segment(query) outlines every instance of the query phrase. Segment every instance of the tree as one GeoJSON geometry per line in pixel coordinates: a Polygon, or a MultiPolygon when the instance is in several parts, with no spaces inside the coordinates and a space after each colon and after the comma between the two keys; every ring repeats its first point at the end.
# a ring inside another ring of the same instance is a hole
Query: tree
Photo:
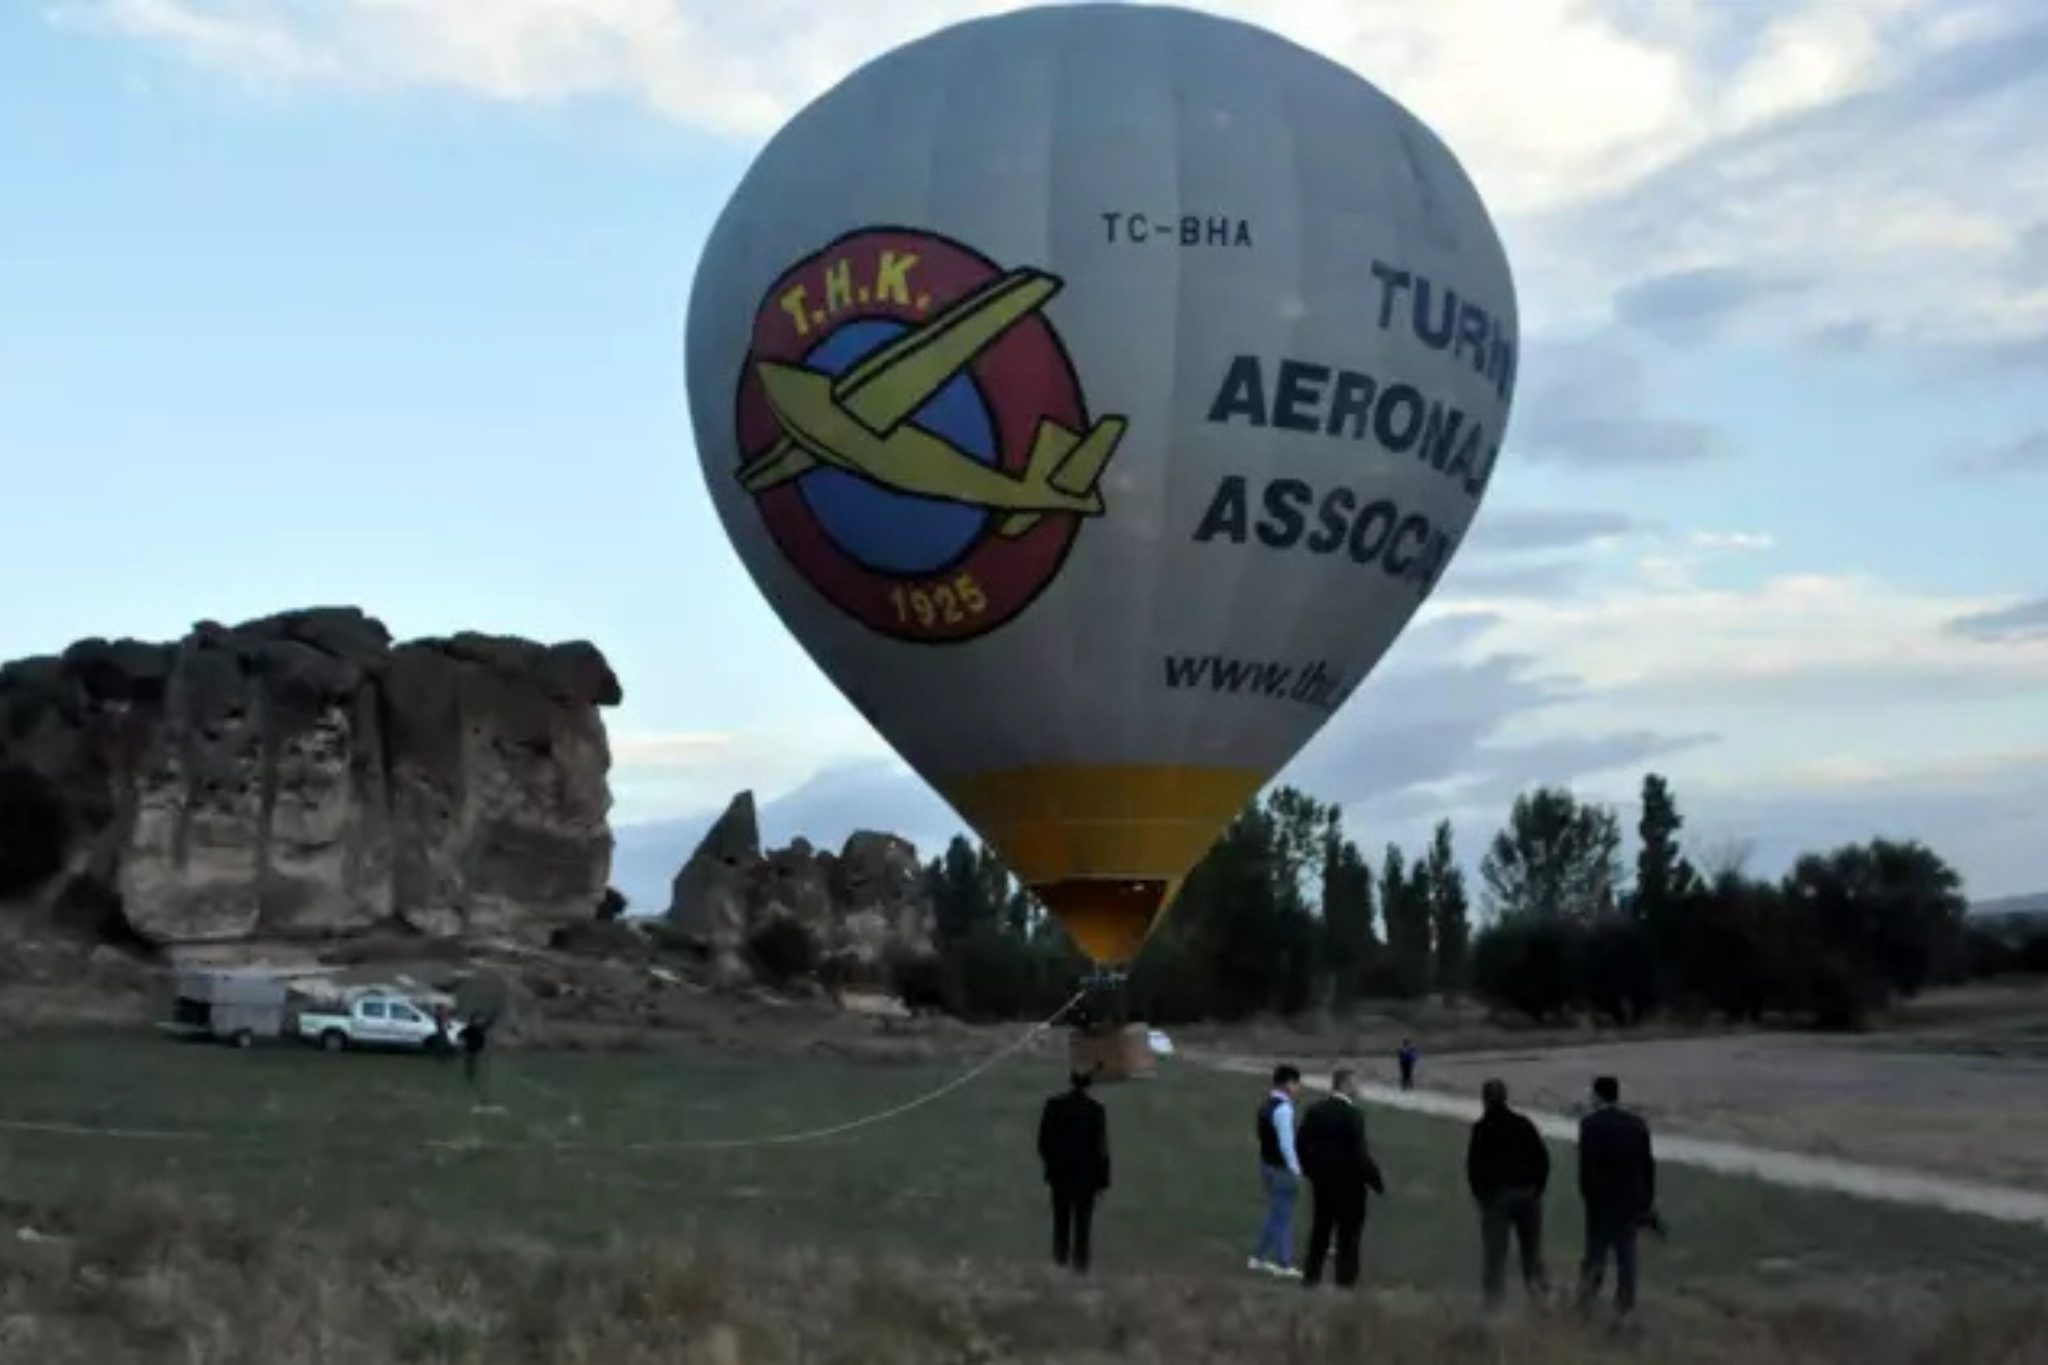
{"type": "Polygon", "coordinates": [[[1684,824],[1665,777],[1654,772],[1645,775],[1642,785],[1635,887],[1631,905],[1635,918],[1654,923],[1667,919],[1673,909],[1696,889],[1698,877],[1685,857],[1677,838],[1684,824]]]}
{"type": "Polygon", "coordinates": [[[1002,867],[985,844],[978,849],[963,836],[954,836],[941,857],[927,865],[926,874],[933,900],[937,932],[942,940],[961,941],[998,928],[1007,894],[1007,873],[1003,873],[1004,886],[992,886],[991,865],[998,870],[1002,867]]]}
{"type": "Polygon", "coordinates": [[[1431,928],[1432,896],[1426,864],[1419,862],[1409,869],[1398,846],[1389,844],[1383,857],[1381,873],[1381,907],[1386,926],[1389,969],[1385,976],[1385,987],[1405,999],[1426,993],[1431,979],[1431,928]]]}
{"type": "Polygon", "coordinates": [[[1579,926],[1563,919],[1518,914],[1488,925],[1474,940],[1472,955],[1472,984],[1479,997],[1495,1008],[1513,1010],[1541,1023],[1567,1009],[1576,991],[1577,964],[1574,959],[1579,926]]]}
{"type": "Polygon", "coordinates": [[[1481,867],[1488,911],[1495,917],[1527,916],[1540,919],[1587,918],[1612,903],[1619,876],[1620,827],[1615,814],[1607,808],[1580,802],[1567,789],[1543,787],[1516,797],[1506,827],[1497,834],[1481,867]]]}
{"type": "Polygon", "coordinates": [[[1325,840],[1320,908],[1323,962],[1334,1001],[1342,1006],[1356,1001],[1361,995],[1380,946],[1374,930],[1373,870],[1354,842],[1343,837],[1340,829],[1332,828],[1325,840]]]}
{"type": "Polygon", "coordinates": [[[1305,1008],[1311,996],[1318,930],[1302,883],[1321,866],[1322,843],[1305,835],[1323,824],[1313,803],[1285,787],[1244,807],[1186,878],[1173,908],[1132,971],[1129,1000],[1133,1009],[1158,1022],[1204,1019],[1238,1019],[1261,1011],[1305,1008]],[[1295,843],[1301,843],[1302,863],[1291,861],[1295,843]]]}
{"type": "Polygon", "coordinates": [[[1043,914],[1035,897],[1021,883],[1008,887],[1002,899],[1000,921],[1004,937],[1022,943],[1040,941],[1040,927],[1046,927],[1050,917],[1043,914]]]}
{"type": "Polygon", "coordinates": [[[994,1019],[1046,1013],[1068,996],[1082,968],[1065,935],[1026,888],[1019,884],[991,846],[957,837],[924,869],[935,912],[937,964],[907,968],[906,987],[924,1001],[938,995],[949,1011],[967,1018],[994,1019]]]}
{"type": "Polygon", "coordinates": [[[1277,917],[1272,895],[1274,884],[1272,822],[1264,811],[1255,806],[1240,814],[1190,878],[1190,889],[1206,893],[1200,901],[1209,933],[1208,951],[1214,956],[1215,1011],[1225,1019],[1239,1019],[1270,1006],[1277,984],[1272,928],[1277,917]]]}
{"type": "MultiPolygon", "coordinates": [[[[1920,842],[1889,838],[1803,855],[1779,882],[1749,874],[1747,845],[1682,851],[1683,818],[1662,775],[1644,775],[1634,883],[1617,911],[1620,833],[1615,813],[1550,787],[1518,796],[1481,865],[1485,928],[1476,933],[1449,822],[1439,822],[1418,857],[1390,844],[1376,870],[1345,832],[1338,808],[1287,786],[1245,806],[1185,881],[1175,905],[1132,969],[1128,1001],[1134,1016],[1168,1024],[1234,1018],[1466,987],[1491,1005],[1546,1020],[1579,1009],[1629,1025],[1661,1007],[1755,1022],[1774,1018],[1827,1028],[1853,1027],[1890,999],[1975,972],[2048,972],[2048,934],[2015,935],[2009,951],[1966,929],[1961,881],[1951,866],[1920,842]]],[[[902,989],[922,1002],[977,1019],[1042,1017],[1068,996],[1087,967],[1065,933],[987,845],[956,839],[926,869],[938,923],[936,963],[902,964],[902,989]]],[[[811,956],[793,934],[777,928],[752,946],[765,974],[802,974],[811,956]]],[[[0,853],[62,846],[61,840],[19,838],[18,825],[0,821],[0,853]]],[[[41,790],[14,776],[15,810],[41,790]]]]}
{"type": "Polygon", "coordinates": [[[1641,922],[1626,916],[1610,913],[1583,927],[1576,960],[1577,994],[1591,1012],[1625,1026],[1638,1022],[1657,1005],[1657,966],[1650,938],[1641,922]]]}
{"type": "Polygon", "coordinates": [[[1966,902],[1961,891],[1961,879],[1952,866],[1918,841],[1876,840],[1800,857],[1786,880],[1785,895],[1809,915],[1820,942],[1867,978],[1881,994],[1911,997],[1933,981],[1960,973],[1966,902]]]}
{"type": "Polygon", "coordinates": [[[1728,1020],[1755,1021],[1784,993],[1786,956],[1783,950],[1789,919],[1777,888],[1744,875],[1736,858],[1722,858],[1715,874],[1695,887],[1658,941],[1660,955],[1667,966],[1666,994],[1692,1009],[1716,1012],[1728,1020]]]}
{"type": "Polygon", "coordinates": [[[1470,935],[1469,908],[1463,873],[1454,855],[1452,828],[1447,818],[1438,822],[1424,862],[1435,953],[1435,986],[1448,997],[1465,984],[1470,935]]]}
{"type": "Polygon", "coordinates": [[[1317,947],[1319,935],[1315,912],[1321,898],[1322,853],[1331,835],[1341,829],[1341,813],[1335,804],[1324,803],[1291,786],[1276,787],[1264,804],[1270,839],[1269,931],[1280,998],[1273,1003],[1284,1013],[1305,1009],[1315,996],[1318,973],[1317,947]]]}
{"type": "Polygon", "coordinates": [[[1305,894],[1312,875],[1320,870],[1320,858],[1331,835],[1341,829],[1341,815],[1336,805],[1323,803],[1292,786],[1280,786],[1269,795],[1263,806],[1270,823],[1276,869],[1295,891],[1305,894]]]}
{"type": "Polygon", "coordinates": [[[1703,887],[1727,877],[1745,877],[1754,852],[1754,840],[1741,838],[1729,838],[1718,841],[1704,851],[1697,861],[1696,872],[1703,887]]]}

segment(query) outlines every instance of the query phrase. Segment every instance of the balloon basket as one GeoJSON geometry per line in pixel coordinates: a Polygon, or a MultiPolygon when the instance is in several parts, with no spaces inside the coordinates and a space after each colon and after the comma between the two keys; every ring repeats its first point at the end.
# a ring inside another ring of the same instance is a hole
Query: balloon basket
{"type": "Polygon", "coordinates": [[[1071,1017],[1069,1060],[1071,1071],[1090,1074],[1099,1083],[1149,1078],[1155,1071],[1155,1060],[1150,1044],[1150,1030],[1144,1023],[1130,1019],[1126,976],[1122,971],[1099,969],[1082,981],[1082,997],[1071,1017]]]}
{"type": "Polygon", "coordinates": [[[1151,1078],[1156,1071],[1156,1060],[1150,1044],[1150,1028],[1141,1022],[1110,1023],[1103,1022],[1078,1025],[1070,1031],[1069,1066],[1072,1072],[1090,1074],[1097,1083],[1151,1078]]]}

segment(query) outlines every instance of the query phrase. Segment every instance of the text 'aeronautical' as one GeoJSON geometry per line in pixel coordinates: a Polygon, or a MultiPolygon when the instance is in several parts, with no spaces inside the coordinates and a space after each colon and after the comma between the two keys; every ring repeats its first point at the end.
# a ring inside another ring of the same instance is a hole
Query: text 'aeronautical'
{"type": "MultiPolygon", "coordinates": [[[[1499,455],[1499,432],[1489,432],[1479,417],[1411,382],[1301,359],[1231,356],[1205,415],[1206,422],[1301,433],[1309,437],[1374,444],[1389,457],[1412,456],[1475,501],[1483,494],[1499,455]]],[[[1220,478],[1191,537],[1197,543],[1223,541],[1320,554],[1344,553],[1357,564],[1374,564],[1423,595],[1431,590],[1458,541],[1421,512],[1344,487],[1318,488],[1295,476],[1256,481],[1239,473],[1220,478]]],[[[1515,345],[1492,311],[1415,272],[1374,261],[1371,272],[1379,287],[1376,323],[1383,332],[1404,328],[1426,349],[1473,369],[1507,404],[1515,381],[1515,345]]]]}

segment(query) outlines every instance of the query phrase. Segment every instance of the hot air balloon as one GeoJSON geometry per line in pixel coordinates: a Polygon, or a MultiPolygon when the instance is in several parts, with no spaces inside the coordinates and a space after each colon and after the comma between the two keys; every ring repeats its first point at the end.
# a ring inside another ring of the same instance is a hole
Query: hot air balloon
{"type": "Polygon", "coordinates": [[[1258,27],[1182,9],[1065,3],[961,23],[880,55],[801,110],[761,150],[714,224],[686,309],[686,380],[702,474],[737,555],[788,629],[864,716],[1003,858],[1100,969],[1126,968],[1216,836],[1364,681],[1442,576],[1485,495],[1510,412],[1519,335],[1510,264],[1478,192],[1442,140],[1352,70],[1258,27]]]}

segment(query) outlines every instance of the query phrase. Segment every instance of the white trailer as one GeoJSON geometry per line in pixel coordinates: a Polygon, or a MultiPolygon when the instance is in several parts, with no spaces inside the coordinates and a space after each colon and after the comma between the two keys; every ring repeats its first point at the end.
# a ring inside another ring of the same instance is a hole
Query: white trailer
{"type": "Polygon", "coordinates": [[[176,974],[170,1020],[159,1025],[164,1031],[177,1036],[225,1041],[239,1048],[249,1047],[257,1040],[283,1037],[286,1030],[288,983],[273,974],[253,970],[189,969],[176,974]]]}

